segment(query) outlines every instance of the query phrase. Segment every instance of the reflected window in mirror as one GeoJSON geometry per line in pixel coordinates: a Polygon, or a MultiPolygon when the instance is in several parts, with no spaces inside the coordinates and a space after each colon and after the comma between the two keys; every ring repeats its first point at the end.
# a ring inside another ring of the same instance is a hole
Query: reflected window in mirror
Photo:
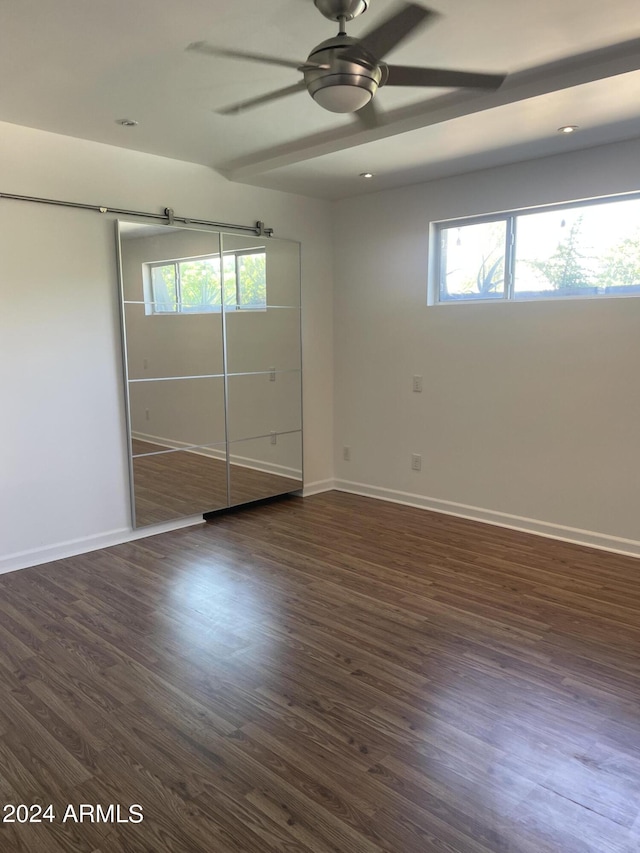
{"type": "Polygon", "coordinates": [[[265,310],[267,302],[266,285],[266,252],[253,249],[248,251],[223,252],[222,269],[219,254],[190,258],[165,260],[144,265],[145,299],[148,314],[173,314],[219,312],[224,304],[225,310],[265,310]]]}
{"type": "Polygon", "coordinates": [[[236,290],[237,308],[247,310],[262,310],[266,308],[267,301],[266,270],[266,256],[265,252],[246,251],[248,252],[234,252],[236,281],[236,290]]]}

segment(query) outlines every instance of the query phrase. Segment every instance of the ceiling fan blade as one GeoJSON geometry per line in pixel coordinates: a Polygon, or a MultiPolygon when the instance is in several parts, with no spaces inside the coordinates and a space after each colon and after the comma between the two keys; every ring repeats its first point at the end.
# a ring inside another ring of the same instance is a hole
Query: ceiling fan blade
{"type": "Polygon", "coordinates": [[[277,99],[305,90],[306,86],[305,82],[302,80],[296,84],[276,90],[267,94],[246,100],[215,111],[221,115],[231,115],[238,114],[247,109],[253,108],[277,99]]]}
{"type": "Polygon", "coordinates": [[[501,85],[506,78],[504,74],[489,74],[441,69],[422,68],[418,67],[389,65],[388,70],[388,78],[385,85],[396,86],[446,87],[496,89],[501,85]]]}
{"type": "Polygon", "coordinates": [[[373,100],[370,100],[368,104],[353,114],[358,123],[365,129],[370,129],[381,126],[384,123],[382,115],[375,105],[373,100]]]}
{"type": "Polygon", "coordinates": [[[401,8],[376,27],[367,33],[359,39],[360,45],[375,58],[380,60],[410,34],[416,28],[426,24],[429,19],[434,20],[438,17],[438,13],[413,3],[403,3],[401,8]]]}
{"type": "Polygon", "coordinates": [[[252,61],[297,69],[308,64],[307,62],[295,61],[267,55],[218,47],[207,42],[202,41],[192,43],[187,46],[186,50],[192,51],[208,55],[218,56],[252,61]]]}

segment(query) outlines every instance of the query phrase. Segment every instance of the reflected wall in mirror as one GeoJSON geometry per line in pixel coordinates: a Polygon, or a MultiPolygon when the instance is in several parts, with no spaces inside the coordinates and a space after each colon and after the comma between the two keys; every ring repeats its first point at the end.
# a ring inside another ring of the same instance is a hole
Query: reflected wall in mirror
{"type": "Polygon", "coordinates": [[[300,244],[248,234],[222,234],[211,230],[118,222],[124,360],[130,451],[131,486],[134,526],[139,527],[296,490],[302,486],[300,297],[300,244]]]}
{"type": "Polygon", "coordinates": [[[269,307],[262,311],[245,311],[227,312],[225,316],[227,364],[228,372],[237,374],[258,372],[266,369],[279,371],[299,370],[301,362],[300,311],[299,307],[269,307]]]}
{"type": "Polygon", "coordinates": [[[224,377],[184,378],[141,381],[129,381],[129,408],[132,437],[148,441],[167,449],[183,448],[187,446],[201,446],[213,444],[223,444],[226,440],[225,426],[224,377]]]}
{"type": "Polygon", "coordinates": [[[297,431],[301,429],[301,395],[299,371],[270,371],[263,373],[229,375],[227,383],[228,415],[227,425],[229,442],[265,436],[272,434],[297,431]]]}

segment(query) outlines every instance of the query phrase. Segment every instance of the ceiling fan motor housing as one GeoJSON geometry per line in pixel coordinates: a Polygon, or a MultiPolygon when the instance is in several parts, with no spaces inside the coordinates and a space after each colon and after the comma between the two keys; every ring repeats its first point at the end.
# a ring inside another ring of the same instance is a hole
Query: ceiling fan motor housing
{"type": "Polygon", "coordinates": [[[368,0],[314,0],[315,5],[322,14],[329,19],[334,21],[338,21],[342,20],[347,21],[351,20],[366,11],[369,4],[368,0]]]}
{"type": "Polygon", "coordinates": [[[373,97],[380,86],[384,84],[386,77],[386,66],[382,63],[378,63],[361,48],[358,40],[345,35],[338,35],[323,42],[313,49],[307,60],[309,65],[303,68],[304,78],[308,91],[317,102],[326,109],[333,112],[347,113],[354,112],[366,105],[373,97]]]}

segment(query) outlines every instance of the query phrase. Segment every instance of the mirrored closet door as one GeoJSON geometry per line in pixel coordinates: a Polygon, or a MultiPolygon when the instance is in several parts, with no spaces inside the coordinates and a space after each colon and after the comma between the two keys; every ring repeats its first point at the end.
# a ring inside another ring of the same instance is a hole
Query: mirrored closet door
{"type": "Polygon", "coordinates": [[[302,487],[302,430],[299,244],[291,241],[186,228],[118,222],[123,339],[133,524],[141,527],[298,490],[302,487]]]}

